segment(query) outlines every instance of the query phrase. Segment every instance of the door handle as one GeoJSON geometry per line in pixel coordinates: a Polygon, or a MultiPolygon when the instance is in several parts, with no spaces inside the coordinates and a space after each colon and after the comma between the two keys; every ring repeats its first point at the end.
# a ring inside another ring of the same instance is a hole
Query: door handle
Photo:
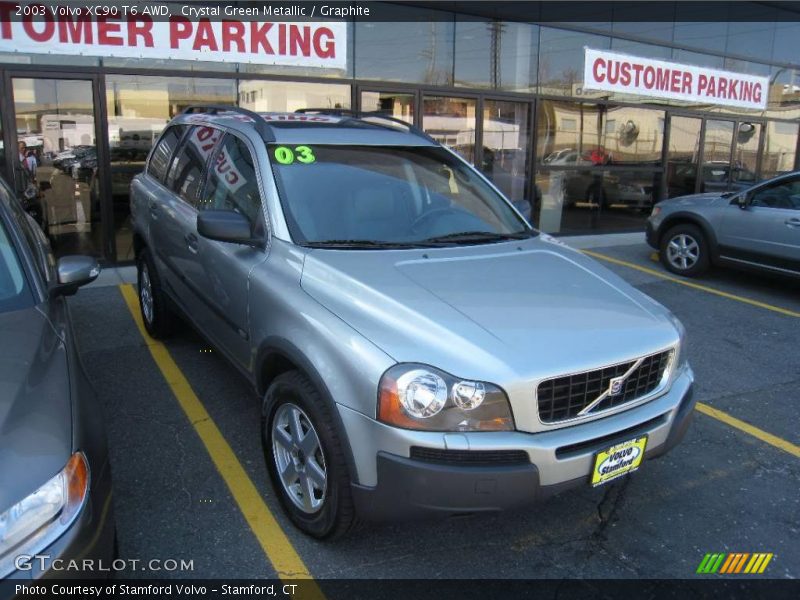
{"type": "Polygon", "coordinates": [[[800,228],[800,218],[790,218],[785,221],[785,225],[789,227],[795,228],[796,227],[800,228]]]}
{"type": "Polygon", "coordinates": [[[187,247],[189,251],[195,254],[197,253],[199,248],[198,244],[198,240],[197,236],[193,233],[189,233],[184,236],[184,239],[186,243],[187,247]]]}

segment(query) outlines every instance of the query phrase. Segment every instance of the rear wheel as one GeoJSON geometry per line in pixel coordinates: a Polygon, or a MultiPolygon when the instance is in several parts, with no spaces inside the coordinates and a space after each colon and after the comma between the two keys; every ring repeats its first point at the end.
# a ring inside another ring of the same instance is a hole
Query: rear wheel
{"type": "Polygon", "coordinates": [[[663,265],[670,271],[680,275],[694,277],[706,271],[710,263],[708,244],[703,232],[697,226],[690,224],[680,224],[668,230],[661,240],[660,251],[660,258],[663,265]]]}
{"type": "Polygon", "coordinates": [[[175,318],[168,305],[154,264],[148,250],[143,248],[137,259],[137,269],[138,295],[142,320],[147,331],[152,337],[157,339],[166,337],[173,331],[175,318]]]}
{"type": "Polygon", "coordinates": [[[262,422],[262,440],[268,471],[283,508],[298,528],[315,538],[334,538],[345,534],[356,520],[350,489],[350,479],[342,448],[330,410],[314,386],[307,377],[296,371],[290,371],[275,378],[265,394],[262,422]]]}

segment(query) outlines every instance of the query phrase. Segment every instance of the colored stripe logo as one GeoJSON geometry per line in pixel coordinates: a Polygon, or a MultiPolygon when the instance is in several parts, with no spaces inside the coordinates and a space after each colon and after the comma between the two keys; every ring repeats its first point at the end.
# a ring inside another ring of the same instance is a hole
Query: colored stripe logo
{"type": "Polygon", "coordinates": [[[702,574],[763,574],[773,557],[773,553],[707,553],[702,560],[695,573],[702,574]]]}

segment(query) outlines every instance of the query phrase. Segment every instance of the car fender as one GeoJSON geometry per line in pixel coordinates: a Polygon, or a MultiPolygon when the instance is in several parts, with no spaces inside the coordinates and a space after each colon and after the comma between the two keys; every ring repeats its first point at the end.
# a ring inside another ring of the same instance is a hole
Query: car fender
{"type": "Polygon", "coordinates": [[[703,232],[709,244],[712,258],[718,257],[718,241],[712,225],[706,218],[696,213],[688,211],[677,211],[666,216],[662,222],[657,235],[658,246],[660,247],[662,236],[673,226],[680,223],[691,223],[698,226],[703,232]]]}
{"type": "MultiPolygon", "coordinates": [[[[270,359],[278,357],[290,362],[298,369],[309,378],[328,407],[333,419],[344,453],[351,479],[354,483],[358,481],[358,471],[348,436],[335,401],[324,379],[314,365],[298,347],[287,339],[277,336],[271,336],[263,340],[257,352],[256,358],[255,385],[259,397],[263,399],[269,384],[266,367],[270,359]]],[[[286,371],[280,369],[277,374],[286,371]]]]}

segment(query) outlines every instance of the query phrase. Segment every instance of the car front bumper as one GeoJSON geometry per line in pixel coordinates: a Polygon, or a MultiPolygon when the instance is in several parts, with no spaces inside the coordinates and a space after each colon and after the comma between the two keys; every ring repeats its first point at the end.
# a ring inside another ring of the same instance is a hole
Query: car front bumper
{"type": "Polygon", "coordinates": [[[384,425],[359,413],[340,407],[340,412],[351,443],[359,483],[352,485],[353,498],[360,517],[369,520],[397,520],[503,510],[531,504],[570,488],[588,485],[596,452],[644,434],[649,435],[645,459],[654,458],[668,451],[680,441],[688,428],[696,401],[692,394],[693,374],[686,366],[665,394],[645,404],[600,420],[541,433],[507,432],[478,432],[462,434],[448,434],[402,430],[384,425]],[[443,450],[472,451],[525,451],[529,460],[512,464],[467,464],[446,460],[421,460],[411,457],[411,447],[443,450]]]}

